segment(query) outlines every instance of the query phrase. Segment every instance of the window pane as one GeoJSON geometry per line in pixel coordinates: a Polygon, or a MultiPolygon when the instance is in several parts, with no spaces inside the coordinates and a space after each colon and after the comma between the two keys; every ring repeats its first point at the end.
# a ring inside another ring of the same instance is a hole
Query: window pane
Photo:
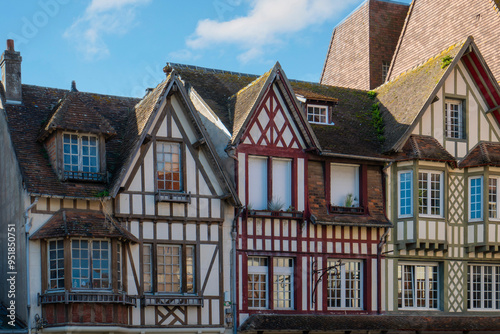
{"type": "Polygon", "coordinates": [[[434,265],[400,265],[398,272],[398,308],[412,308],[435,309],[439,307],[438,301],[439,295],[438,266],[434,265]]]}
{"type": "Polygon", "coordinates": [[[259,257],[248,257],[248,308],[267,308],[267,297],[268,293],[267,286],[267,277],[268,273],[267,262],[267,258],[259,257]]]}
{"type": "Polygon", "coordinates": [[[64,288],[64,251],[62,239],[57,241],[50,241],[49,244],[49,289],[60,289],[64,288]]]}
{"type": "Polygon", "coordinates": [[[331,164],[331,204],[335,206],[340,206],[359,207],[359,166],[349,166],[337,164],[331,164]]]}
{"type": "Polygon", "coordinates": [[[482,219],[482,178],[479,177],[475,178],[471,178],[470,181],[470,219],[482,219]]]}
{"type": "Polygon", "coordinates": [[[465,138],[463,131],[462,108],[460,101],[448,101],[445,103],[446,115],[446,136],[450,138],[462,139],[465,138]]]}
{"type": "Polygon", "coordinates": [[[180,143],[161,143],[157,143],[157,185],[159,190],[179,191],[183,189],[181,173],[180,143]]]}
{"type": "Polygon", "coordinates": [[[400,200],[399,206],[400,216],[412,216],[412,173],[410,172],[399,173],[399,202],[400,200]]]}
{"type": "Polygon", "coordinates": [[[249,197],[247,204],[251,205],[253,209],[258,210],[263,210],[267,209],[268,203],[268,198],[267,189],[268,179],[267,166],[268,162],[267,158],[257,157],[248,157],[248,163],[249,189],[248,191],[249,197]]]}
{"type": "Polygon", "coordinates": [[[361,309],[363,308],[362,299],[362,276],[361,278],[362,263],[358,261],[348,261],[328,260],[328,266],[330,269],[328,272],[328,278],[327,299],[328,307],[333,308],[348,308],[361,309]]]}
{"type": "Polygon", "coordinates": [[[181,266],[181,246],[177,245],[157,245],[157,269],[158,271],[157,276],[158,292],[181,292],[182,277],[181,266]]]}
{"type": "Polygon", "coordinates": [[[273,263],[273,267],[274,274],[273,279],[274,309],[289,309],[293,308],[293,259],[289,258],[274,258],[273,263]]]}
{"type": "Polygon", "coordinates": [[[327,123],[327,107],[325,106],[308,106],[307,109],[307,117],[309,122],[323,123],[327,123]]]}
{"type": "Polygon", "coordinates": [[[285,210],[289,208],[292,204],[291,199],[292,201],[292,161],[289,159],[273,159],[272,162],[273,167],[272,172],[273,175],[272,180],[273,189],[272,200],[281,204],[282,204],[282,209],[285,210]]]}
{"type": "Polygon", "coordinates": [[[497,183],[498,179],[494,178],[489,178],[488,183],[489,186],[488,191],[488,207],[489,217],[492,218],[498,218],[498,208],[497,201],[498,197],[497,190],[497,183]]]}

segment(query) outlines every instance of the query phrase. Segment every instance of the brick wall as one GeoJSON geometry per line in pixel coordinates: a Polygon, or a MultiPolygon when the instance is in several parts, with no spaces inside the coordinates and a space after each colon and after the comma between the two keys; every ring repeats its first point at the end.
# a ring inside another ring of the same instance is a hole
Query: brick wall
{"type": "Polygon", "coordinates": [[[368,209],[371,215],[376,218],[380,219],[384,219],[384,201],[383,184],[382,171],[380,166],[367,166],[367,181],[368,203],[368,209]]]}
{"type": "Polygon", "coordinates": [[[369,50],[368,46],[369,30],[369,10],[368,2],[366,2],[354,12],[339,25],[335,29],[333,33],[331,43],[325,63],[321,80],[321,84],[369,90],[369,50]]]}
{"type": "Polygon", "coordinates": [[[374,0],[370,0],[370,36],[369,40],[370,54],[370,89],[374,89],[382,84],[382,65],[384,61],[390,64],[408,11],[409,6],[400,4],[374,0]]]}
{"type": "Polygon", "coordinates": [[[322,162],[314,161],[308,161],[308,188],[309,194],[308,194],[310,209],[315,212],[320,212],[326,215],[327,205],[325,195],[325,180],[324,165],[322,162]]]}
{"type": "Polygon", "coordinates": [[[408,21],[393,62],[393,69],[389,78],[394,78],[399,74],[423,62],[439,53],[449,46],[458,42],[470,35],[474,37],[479,49],[496,78],[500,78],[500,57],[498,51],[500,47],[500,17],[495,2],[488,0],[439,0],[414,0],[408,21]]]}

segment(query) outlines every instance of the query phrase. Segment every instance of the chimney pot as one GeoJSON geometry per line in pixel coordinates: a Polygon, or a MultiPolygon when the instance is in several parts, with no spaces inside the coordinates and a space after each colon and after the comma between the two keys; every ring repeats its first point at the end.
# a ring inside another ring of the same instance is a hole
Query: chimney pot
{"type": "Polygon", "coordinates": [[[76,82],[73,80],[71,84],[71,91],[74,92],[78,92],[78,89],[76,87],[76,82]]]}
{"type": "Polygon", "coordinates": [[[10,39],[7,39],[7,50],[10,51],[15,51],[14,44],[14,40],[10,39]]]}

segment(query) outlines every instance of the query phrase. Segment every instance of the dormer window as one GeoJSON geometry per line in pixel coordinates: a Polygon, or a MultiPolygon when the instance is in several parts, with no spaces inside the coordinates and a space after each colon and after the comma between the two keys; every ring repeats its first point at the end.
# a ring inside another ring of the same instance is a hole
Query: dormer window
{"type": "Polygon", "coordinates": [[[308,105],[307,108],[307,117],[309,122],[314,123],[324,124],[328,124],[328,115],[327,110],[328,110],[327,106],[317,105],[308,105]]]}
{"type": "Polygon", "coordinates": [[[77,134],[63,133],[63,163],[64,179],[91,180],[98,181],[102,181],[104,178],[102,174],[99,174],[99,139],[97,136],[86,134],[77,134]]]}
{"type": "Polygon", "coordinates": [[[157,182],[158,190],[171,191],[183,191],[181,172],[181,143],[158,142],[157,145],[157,182]]]}

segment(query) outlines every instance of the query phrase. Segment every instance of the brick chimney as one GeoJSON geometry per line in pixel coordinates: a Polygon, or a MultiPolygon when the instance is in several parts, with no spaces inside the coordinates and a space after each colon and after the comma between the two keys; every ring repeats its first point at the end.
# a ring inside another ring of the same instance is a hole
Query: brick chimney
{"type": "Polygon", "coordinates": [[[12,104],[22,104],[22,92],[21,69],[22,56],[20,56],[20,52],[16,52],[14,48],[14,41],[11,39],[7,39],[7,48],[1,56],[0,61],[0,65],[2,74],[1,78],[5,93],[6,102],[12,104]]]}

